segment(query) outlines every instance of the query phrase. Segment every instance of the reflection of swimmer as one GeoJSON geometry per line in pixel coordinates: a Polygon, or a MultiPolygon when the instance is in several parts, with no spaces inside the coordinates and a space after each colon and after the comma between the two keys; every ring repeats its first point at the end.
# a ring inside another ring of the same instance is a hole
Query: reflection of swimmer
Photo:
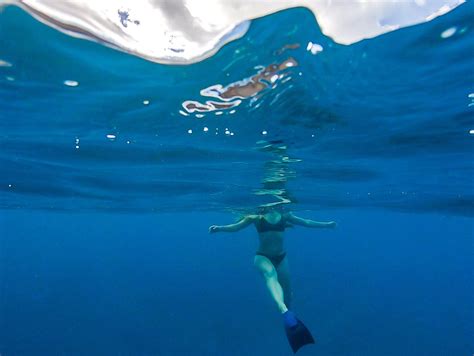
{"type": "Polygon", "coordinates": [[[280,206],[274,206],[272,207],[265,207],[260,210],[258,214],[246,216],[236,223],[222,226],[214,225],[209,227],[209,233],[224,232],[236,232],[252,224],[256,227],[259,238],[259,246],[254,260],[254,264],[264,278],[267,287],[280,312],[282,313],[287,334],[290,344],[295,353],[301,347],[309,343],[315,343],[309,332],[290,310],[292,293],[290,283],[290,278],[288,266],[288,259],[284,248],[283,239],[285,229],[294,225],[299,225],[312,228],[335,228],[336,222],[319,222],[298,217],[291,212],[283,211],[280,206]]]}
{"type": "Polygon", "coordinates": [[[183,108],[189,113],[200,112],[207,112],[230,109],[240,105],[243,101],[239,99],[247,99],[256,96],[268,88],[272,88],[275,83],[288,76],[288,73],[282,72],[291,67],[295,67],[299,63],[291,57],[282,62],[271,64],[261,70],[256,74],[250,77],[230,84],[224,87],[219,84],[211,86],[201,90],[201,95],[207,97],[212,97],[222,101],[213,101],[209,100],[204,103],[192,100],[187,100],[182,103],[183,108]]]}

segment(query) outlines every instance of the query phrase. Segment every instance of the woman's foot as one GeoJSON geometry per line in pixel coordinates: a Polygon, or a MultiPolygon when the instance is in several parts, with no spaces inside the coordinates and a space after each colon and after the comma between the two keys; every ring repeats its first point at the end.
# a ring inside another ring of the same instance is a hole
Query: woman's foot
{"type": "Polygon", "coordinates": [[[298,319],[297,321],[295,314],[292,311],[288,310],[282,314],[285,326],[291,328],[295,327],[298,323],[298,319]]]}

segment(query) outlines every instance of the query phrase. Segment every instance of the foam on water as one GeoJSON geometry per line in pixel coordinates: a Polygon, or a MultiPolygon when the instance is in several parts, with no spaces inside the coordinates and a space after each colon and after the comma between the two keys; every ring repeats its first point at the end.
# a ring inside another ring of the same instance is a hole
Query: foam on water
{"type": "Polygon", "coordinates": [[[185,0],[164,1],[160,0],[103,0],[99,1],[93,0],[0,0],[0,5],[11,4],[19,6],[44,23],[70,35],[95,41],[156,62],[172,64],[186,64],[193,63],[212,56],[225,44],[245,35],[250,25],[250,20],[293,7],[306,7],[312,11],[324,34],[341,44],[350,44],[404,27],[428,21],[448,12],[465,1],[463,0],[409,0],[389,2],[374,0],[347,1],[339,0],[291,0],[269,1],[237,0],[206,0],[204,7],[201,1],[185,0]]]}

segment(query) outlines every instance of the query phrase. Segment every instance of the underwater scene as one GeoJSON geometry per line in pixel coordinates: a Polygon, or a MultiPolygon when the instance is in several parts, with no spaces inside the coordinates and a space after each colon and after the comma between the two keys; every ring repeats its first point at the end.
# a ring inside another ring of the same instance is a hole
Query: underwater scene
{"type": "Polygon", "coordinates": [[[0,0],[0,356],[35,355],[249,355],[393,356],[471,356],[474,351],[474,2],[440,0],[374,1],[140,0],[0,0]]]}

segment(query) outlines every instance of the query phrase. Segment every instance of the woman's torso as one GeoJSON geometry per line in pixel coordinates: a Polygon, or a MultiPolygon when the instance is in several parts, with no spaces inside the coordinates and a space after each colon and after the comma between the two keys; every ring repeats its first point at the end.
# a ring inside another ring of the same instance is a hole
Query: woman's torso
{"type": "Polygon", "coordinates": [[[286,225],[285,214],[272,215],[266,214],[264,215],[257,215],[255,218],[254,224],[257,230],[259,237],[259,245],[258,252],[274,256],[280,255],[285,252],[284,247],[284,232],[286,225]]]}

